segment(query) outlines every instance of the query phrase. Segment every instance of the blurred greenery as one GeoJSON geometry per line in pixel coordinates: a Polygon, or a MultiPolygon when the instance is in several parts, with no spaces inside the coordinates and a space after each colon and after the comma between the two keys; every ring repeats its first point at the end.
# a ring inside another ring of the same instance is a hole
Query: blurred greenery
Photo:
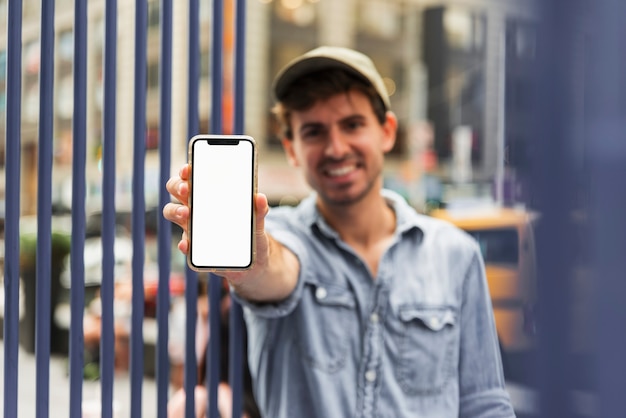
{"type": "MultiPolygon", "coordinates": [[[[65,257],[70,254],[71,244],[71,238],[69,234],[58,232],[52,232],[51,237],[51,259],[53,272],[58,272],[62,269],[65,257]]],[[[20,266],[22,271],[30,271],[35,270],[36,266],[37,238],[36,234],[25,234],[20,237],[20,266]]]]}
{"type": "MultiPolygon", "coordinates": [[[[20,241],[20,267],[25,300],[25,311],[20,323],[20,342],[26,351],[31,353],[35,352],[36,332],[36,315],[37,305],[36,301],[37,253],[37,235],[33,233],[21,234],[20,241]]],[[[60,276],[65,264],[66,257],[70,254],[71,244],[71,238],[69,234],[60,232],[52,232],[51,237],[51,257],[50,282],[50,312],[51,352],[60,353],[66,353],[68,344],[65,337],[61,337],[60,330],[53,320],[54,314],[60,291],[60,276]]]]}

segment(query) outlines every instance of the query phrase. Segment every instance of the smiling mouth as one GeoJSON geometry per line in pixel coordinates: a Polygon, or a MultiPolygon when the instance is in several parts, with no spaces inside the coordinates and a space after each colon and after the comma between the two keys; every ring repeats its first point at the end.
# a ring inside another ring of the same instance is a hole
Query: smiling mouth
{"type": "Polygon", "coordinates": [[[344,166],[332,169],[326,169],[325,172],[329,177],[341,177],[347,175],[352,172],[356,170],[356,165],[347,165],[349,166],[344,166]]]}

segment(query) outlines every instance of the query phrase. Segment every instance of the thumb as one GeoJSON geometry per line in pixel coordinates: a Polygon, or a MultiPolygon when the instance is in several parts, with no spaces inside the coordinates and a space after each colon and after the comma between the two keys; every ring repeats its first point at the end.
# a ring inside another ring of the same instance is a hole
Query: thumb
{"type": "Polygon", "coordinates": [[[255,199],[254,204],[255,202],[256,216],[256,234],[260,235],[264,233],[264,222],[265,218],[269,211],[269,204],[266,195],[262,194],[263,193],[259,193],[255,195],[255,199]]]}

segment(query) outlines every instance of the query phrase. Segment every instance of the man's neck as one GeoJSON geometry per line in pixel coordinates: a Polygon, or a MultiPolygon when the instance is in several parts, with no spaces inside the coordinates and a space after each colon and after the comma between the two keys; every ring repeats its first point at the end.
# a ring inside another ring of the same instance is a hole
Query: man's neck
{"type": "Polygon", "coordinates": [[[356,252],[368,266],[371,276],[375,280],[377,276],[379,264],[382,256],[392,241],[396,226],[396,218],[394,210],[389,206],[379,190],[375,193],[371,194],[364,199],[351,205],[319,208],[327,223],[337,231],[342,240],[356,252]]]}
{"type": "Polygon", "coordinates": [[[351,245],[366,248],[372,245],[376,245],[380,240],[388,238],[394,233],[396,224],[395,213],[381,194],[378,190],[358,202],[348,205],[329,205],[318,202],[320,210],[326,221],[340,236],[345,242],[351,245]]]}

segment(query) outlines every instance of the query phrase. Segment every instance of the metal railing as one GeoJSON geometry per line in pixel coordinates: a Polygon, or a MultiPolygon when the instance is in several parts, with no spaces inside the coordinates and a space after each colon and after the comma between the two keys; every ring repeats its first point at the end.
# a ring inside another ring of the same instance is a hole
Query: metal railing
{"type": "MultiPolygon", "coordinates": [[[[22,41],[22,0],[12,0],[8,3],[7,64],[5,257],[4,272],[5,307],[4,312],[4,418],[21,416],[18,410],[19,350],[20,217],[22,41]]],[[[40,94],[38,149],[36,298],[36,417],[48,417],[50,385],[51,236],[53,152],[55,1],[43,0],[41,4],[41,26],[40,94]]],[[[85,264],[84,255],[86,222],[85,215],[87,116],[87,0],[75,0],[74,7],[73,120],[71,271],[69,349],[70,417],[82,417],[84,352],[85,264]]],[[[102,135],[103,139],[102,196],[102,255],[100,368],[102,417],[113,417],[114,353],[114,256],[116,201],[116,171],[117,25],[118,13],[116,0],[106,0],[105,5],[104,32],[102,135]]],[[[144,178],[146,145],[147,0],[136,0],[135,5],[134,128],[132,198],[132,305],[130,347],[130,417],[142,417],[142,390],[144,375],[144,354],[143,325],[144,318],[145,204],[144,178]]],[[[168,221],[161,216],[158,222],[158,244],[159,282],[157,300],[158,337],[156,344],[157,416],[166,417],[169,392],[168,318],[170,305],[169,282],[171,266],[171,229],[168,221]]],[[[171,199],[165,188],[171,165],[172,0],[160,0],[160,62],[159,157],[160,167],[159,211],[171,199]]],[[[187,396],[185,417],[194,417],[194,390],[198,378],[195,345],[198,287],[198,275],[187,269],[185,290],[186,308],[185,388],[187,396]]],[[[222,133],[223,1],[213,0],[211,47],[212,80],[211,133],[222,133]]],[[[226,128],[235,133],[243,133],[245,1],[235,0],[234,126],[226,128]]],[[[241,307],[234,302],[230,312],[230,351],[229,378],[233,393],[233,416],[242,416],[242,351],[243,327],[241,307]]],[[[198,109],[199,64],[199,0],[189,0],[189,80],[188,109],[198,109]]],[[[217,417],[217,391],[220,363],[220,332],[213,332],[209,342],[207,366],[208,417],[217,417]]],[[[210,328],[220,328],[219,301],[222,284],[218,277],[209,277],[210,328]]],[[[198,111],[188,111],[188,138],[199,132],[198,111]]]]}

